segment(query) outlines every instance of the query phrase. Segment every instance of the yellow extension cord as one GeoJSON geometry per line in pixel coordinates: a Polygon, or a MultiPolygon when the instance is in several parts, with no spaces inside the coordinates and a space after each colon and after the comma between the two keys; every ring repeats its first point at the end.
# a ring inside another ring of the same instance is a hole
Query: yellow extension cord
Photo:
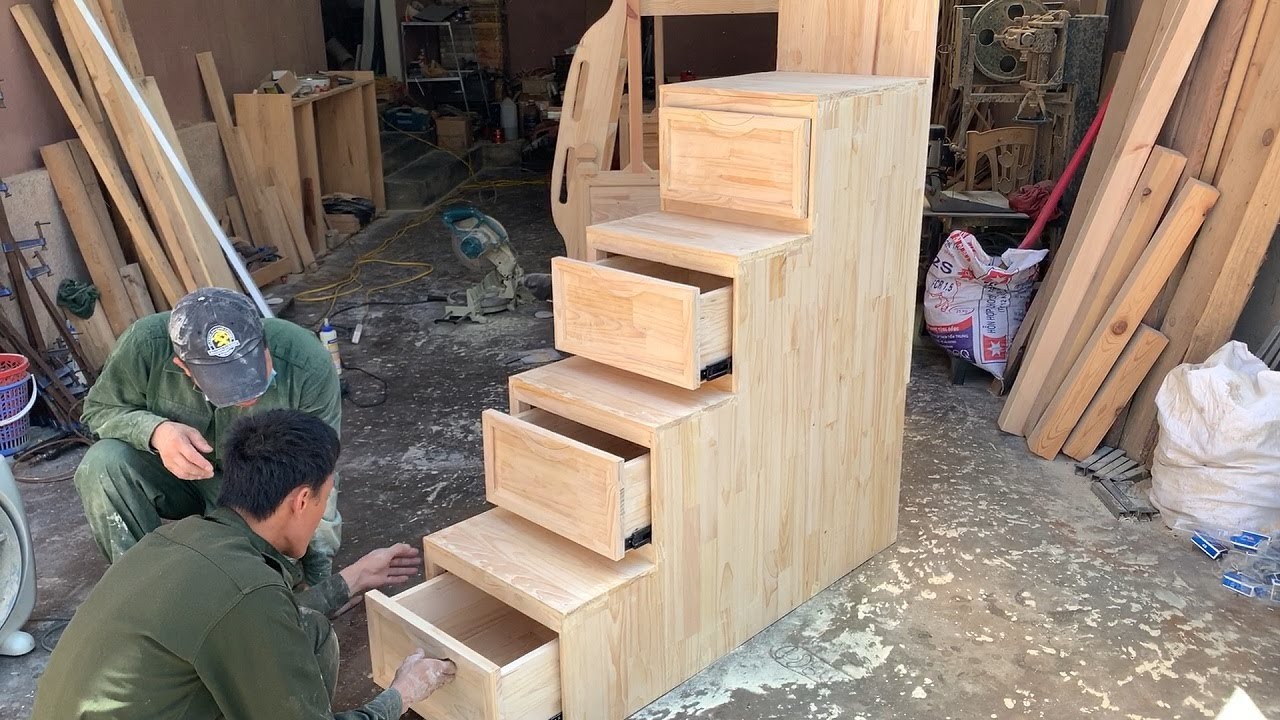
{"type": "MultiPolygon", "coordinates": [[[[533,180],[498,180],[483,182],[466,182],[438,201],[375,248],[359,256],[347,276],[335,282],[299,293],[294,299],[301,303],[330,303],[324,314],[329,317],[336,306],[338,299],[363,292],[365,303],[373,293],[413,283],[430,275],[435,269],[429,262],[383,259],[378,256],[413,229],[420,227],[435,216],[439,207],[453,197],[467,190],[494,190],[515,187],[547,184],[546,179],[533,180]],[[418,272],[409,277],[366,289],[361,281],[361,271],[364,266],[373,264],[418,268],[418,272]]],[[[468,180],[474,180],[476,171],[465,158],[417,136],[394,127],[387,123],[388,127],[432,147],[452,154],[465,164],[468,170],[468,180]]]]}

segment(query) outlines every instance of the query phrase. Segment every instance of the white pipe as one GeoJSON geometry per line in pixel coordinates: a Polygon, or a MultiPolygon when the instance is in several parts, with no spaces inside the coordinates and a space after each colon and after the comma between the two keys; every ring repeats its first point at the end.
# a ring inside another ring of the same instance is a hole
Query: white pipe
{"type": "Polygon", "coordinates": [[[201,215],[202,220],[212,229],[230,266],[264,317],[273,317],[272,312],[248,270],[224,233],[184,165],[180,162],[176,153],[126,69],[114,46],[85,4],[85,0],[71,0],[101,50],[116,77],[141,115],[147,130],[164,155],[163,161],[167,162],[193,200],[201,215]]]}

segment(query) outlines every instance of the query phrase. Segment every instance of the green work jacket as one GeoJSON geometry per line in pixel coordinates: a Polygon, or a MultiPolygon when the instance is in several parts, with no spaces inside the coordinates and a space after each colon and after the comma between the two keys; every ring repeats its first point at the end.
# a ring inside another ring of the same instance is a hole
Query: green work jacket
{"type": "Polygon", "coordinates": [[[251,529],[237,512],[219,508],[206,517],[191,517],[152,532],[113,564],[74,616],[62,636],[39,683],[32,720],[320,720],[389,720],[400,716],[402,699],[396,690],[384,691],[359,710],[333,713],[313,645],[302,626],[300,606],[328,614],[349,600],[348,588],[339,574],[296,596],[291,590],[301,577],[295,565],[251,529]]]}
{"type": "Polygon", "coordinates": [[[121,337],[85,401],[81,418],[98,437],[117,439],[145,452],[154,452],[149,443],[155,428],[167,419],[198,429],[214,449],[209,457],[216,470],[220,470],[221,441],[234,422],[242,416],[268,409],[298,409],[315,415],[340,432],[341,408],[340,384],[329,354],[315,335],[293,323],[278,319],[264,319],[264,336],[277,376],[263,396],[251,407],[215,408],[182,370],[173,363],[174,354],[168,334],[169,313],[165,312],[139,319],[121,337]]]}

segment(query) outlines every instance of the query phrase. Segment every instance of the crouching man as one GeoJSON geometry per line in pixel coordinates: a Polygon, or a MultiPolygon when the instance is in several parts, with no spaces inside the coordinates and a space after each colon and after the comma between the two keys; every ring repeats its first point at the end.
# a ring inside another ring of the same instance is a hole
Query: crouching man
{"type": "Polygon", "coordinates": [[[405,659],[389,688],[359,709],[334,713],[331,704],[337,681],[338,645],[327,615],[369,589],[406,582],[419,568],[419,553],[405,544],[378,550],[302,593],[292,592],[300,580],[296,561],[304,554],[328,503],[339,449],[338,434],[322,420],[297,410],[271,410],[239,419],[231,429],[223,452],[224,480],[215,510],[202,517],[190,517],[150,532],[111,566],[68,625],[38,685],[33,720],[270,718],[274,720],[388,720],[397,717],[453,678],[452,662],[425,658],[421,650],[405,659]]]}

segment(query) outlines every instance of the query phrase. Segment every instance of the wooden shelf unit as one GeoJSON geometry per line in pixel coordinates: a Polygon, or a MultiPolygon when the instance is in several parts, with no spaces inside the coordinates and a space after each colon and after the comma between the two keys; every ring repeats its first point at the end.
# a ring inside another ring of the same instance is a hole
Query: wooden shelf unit
{"type": "Polygon", "coordinates": [[[343,192],[371,199],[379,213],[386,209],[379,118],[376,107],[374,72],[353,71],[329,74],[352,81],[327,91],[300,98],[260,93],[235,95],[236,120],[262,184],[279,187],[287,212],[302,213],[294,219],[304,228],[314,254],[326,253],[324,212],[321,199],[324,194],[343,192]]]}
{"type": "MultiPolygon", "coordinates": [[[[553,632],[559,670],[554,694],[566,720],[622,720],[693,675],[892,543],[896,536],[904,414],[910,358],[929,90],[925,79],[766,73],[663,87],[662,168],[662,211],[591,228],[587,260],[558,268],[600,269],[589,293],[564,293],[555,304],[558,348],[567,339],[578,356],[510,378],[510,415],[490,414],[486,426],[520,417],[536,425],[511,436],[485,431],[487,467],[494,509],[424,538],[429,583],[449,578],[553,632]],[[722,289],[731,375],[689,383],[688,367],[701,361],[699,302],[722,289]],[[627,500],[642,497],[651,518],[650,542],[618,548],[619,528],[636,517],[627,500]],[[681,297],[675,311],[653,311],[655,288],[681,297]],[[635,493],[633,484],[648,477],[648,494],[635,493]],[[653,358],[679,361],[669,369],[653,358]]],[[[377,612],[369,620],[376,679],[385,685],[405,642],[433,618],[447,624],[467,607],[426,603],[408,617],[377,612]]],[[[543,720],[546,688],[531,688],[521,711],[490,684],[475,681],[461,718],[543,720]]],[[[507,619],[520,635],[509,643],[533,668],[546,668],[551,635],[507,619]]],[[[415,709],[429,720],[453,718],[431,702],[415,709]]],[[[500,683],[507,666],[491,661],[479,665],[500,683]]],[[[396,601],[372,592],[375,608],[396,601]]]]}

